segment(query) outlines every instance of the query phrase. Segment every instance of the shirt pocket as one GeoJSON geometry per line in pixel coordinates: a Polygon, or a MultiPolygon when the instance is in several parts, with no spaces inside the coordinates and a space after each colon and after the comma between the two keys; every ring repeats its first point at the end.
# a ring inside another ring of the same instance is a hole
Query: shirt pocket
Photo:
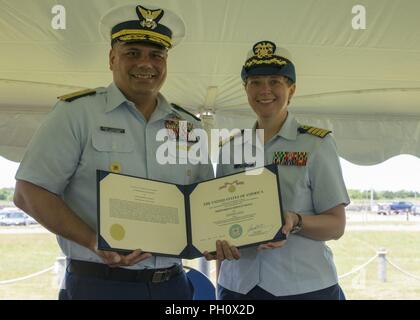
{"type": "Polygon", "coordinates": [[[312,210],[312,192],[308,174],[308,166],[291,166],[279,165],[278,168],[279,172],[280,190],[282,196],[284,209],[299,212],[307,212],[312,210]]]}
{"type": "Polygon", "coordinates": [[[124,134],[98,132],[94,132],[92,136],[92,143],[95,150],[101,152],[107,152],[126,153],[134,151],[134,144],[132,139],[128,135],[124,134]]]}
{"type": "Polygon", "coordinates": [[[111,171],[111,166],[117,164],[121,173],[128,173],[129,171],[130,163],[134,162],[133,156],[134,150],[134,141],[129,135],[123,134],[104,132],[94,132],[92,135],[92,144],[94,152],[93,160],[95,161],[96,169],[111,171]]]}

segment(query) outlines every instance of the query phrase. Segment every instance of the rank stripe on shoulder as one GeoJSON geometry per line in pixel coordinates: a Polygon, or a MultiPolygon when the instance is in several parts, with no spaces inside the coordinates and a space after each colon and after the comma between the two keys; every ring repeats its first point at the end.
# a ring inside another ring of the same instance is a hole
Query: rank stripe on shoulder
{"type": "Polygon", "coordinates": [[[186,110],[178,105],[174,103],[171,103],[171,106],[177,110],[186,113],[191,116],[198,121],[200,121],[202,120],[195,115],[186,110]]]}
{"type": "Polygon", "coordinates": [[[318,137],[323,138],[333,131],[329,130],[305,125],[301,125],[298,129],[299,132],[302,133],[307,133],[318,137]]]}
{"type": "Polygon", "coordinates": [[[94,89],[87,89],[83,90],[60,96],[57,98],[62,101],[71,102],[79,98],[96,94],[96,90],[94,89]]]}

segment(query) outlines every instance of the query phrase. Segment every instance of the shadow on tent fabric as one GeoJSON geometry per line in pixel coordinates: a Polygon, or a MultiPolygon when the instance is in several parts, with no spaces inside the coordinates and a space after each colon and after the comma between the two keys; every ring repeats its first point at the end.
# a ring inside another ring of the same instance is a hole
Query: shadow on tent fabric
{"type": "Polygon", "coordinates": [[[215,287],[209,278],[203,273],[193,268],[184,266],[186,270],[186,274],[188,278],[191,282],[194,288],[193,300],[216,300],[216,292],[215,287]]]}

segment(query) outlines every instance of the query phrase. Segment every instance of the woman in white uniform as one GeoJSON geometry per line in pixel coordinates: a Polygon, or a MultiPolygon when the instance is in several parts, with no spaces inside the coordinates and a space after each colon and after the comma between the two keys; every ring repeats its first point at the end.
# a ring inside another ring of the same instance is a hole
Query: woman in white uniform
{"type": "MultiPolygon", "coordinates": [[[[264,161],[265,165],[274,163],[278,165],[281,196],[285,218],[285,222],[282,231],[287,236],[287,240],[268,243],[239,250],[225,241],[218,241],[216,255],[205,253],[207,259],[217,259],[221,263],[218,281],[220,299],[343,299],[344,295],[339,285],[332,254],[325,242],[338,239],[343,235],[345,227],[345,207],[350,202],[343,179],[335,143],[329,131],[299,124],[292,114],[287,110],[296,89],[296,79],[295,68],[287,49],[278,48],[272,41],[260,41],[253,46],[246,59],[241,74],[249,104],[257,117],[253,130],[264,129],[264,134],[258,137],[264,148],[264,161]]],[[[249,164],[235,164],[232,152],[230,164],[218,164],[217,176],[223,176],[244,170],[249,164]]],[[[233,139],[221,147],[242,150],[247,141],[238,146],[233,139]]]]}

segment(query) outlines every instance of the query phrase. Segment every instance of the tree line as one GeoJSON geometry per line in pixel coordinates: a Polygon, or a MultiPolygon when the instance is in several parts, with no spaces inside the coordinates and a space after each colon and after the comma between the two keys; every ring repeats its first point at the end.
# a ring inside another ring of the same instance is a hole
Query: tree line
{"type": "MultiPolygon", "coordinates": [[[[373,190],[373,199],[376,200],[384,200],[382,199],[389,200],[417,198],[420,198],[420,192],[403,190],[397,191],[377,191],[373,190]]],[[[350,198],[354,200],[365,199],[370,199],[371,195],[371,190],[361,190],[349,189],[348,191],[350,198]]]]}
{"type": "Polygon", "coordinates": [[[12,201],[13,200],[14,188],[3,188],[1,189],[0,190],[0,200],[8,201],[12,201]]]}
{"type": "MultiPolygon", "coordinates": [[[[373,199],[376,200],[387,199],[385,200],[403,199],[416,198],[420,198],[420,192],[402,190],[393,192],[394,191],[377,191],[373,190],[373,199]]],[[[370,190],[363,190],[349,189],[348,191],[349,195],[352,200],[357,200],[370,199],[370,190]]],[[[13,201],[14,188],[4,188],[0,190],[0,200],[9,201],[13,201]]]]}

